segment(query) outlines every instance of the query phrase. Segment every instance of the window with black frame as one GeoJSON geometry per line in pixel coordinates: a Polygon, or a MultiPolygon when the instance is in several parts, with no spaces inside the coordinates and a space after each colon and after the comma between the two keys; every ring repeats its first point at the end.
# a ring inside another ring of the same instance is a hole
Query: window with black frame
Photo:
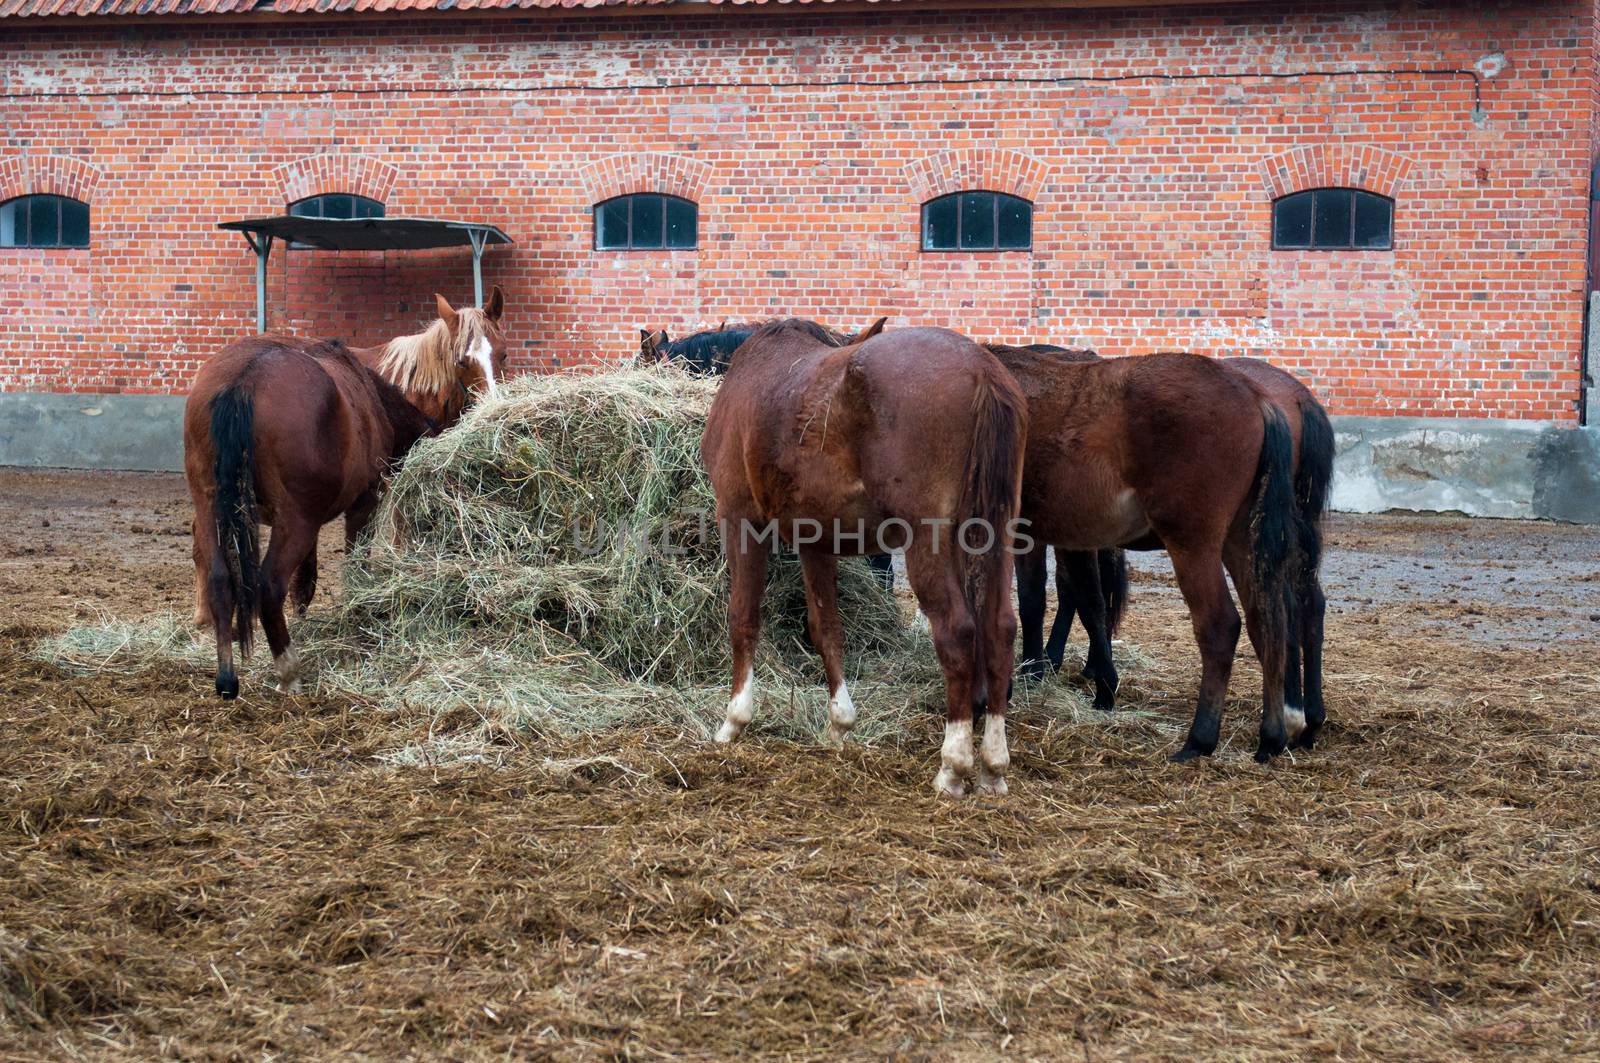
{"type": "Polygon", "coordinates": [[[1321,188],[1285,195],[1273,202],[1272,248],[1287,250],[1388,250],[1393,248],[1394,201],[1381,195],[1351,188],[1321,188]]]}
{"type": "Polygon", "coordinates": [[[696,248],[698,232],[698,206],[693,201],[665,194],[641,193],[616,197],[594,206],[594,246],[596,250],[679,250],[696,248]]]}
{"type": "Polygon", "coordinates": [[[90,239],[90,217],[88,205],[70,197],[48,194],[35,194],[15,197],[0,204],[0,248],[88,248],[90,239]]]}
{"type": "Polygon", "coordinates": [[[926,251],[1003,251],[1031,249],[1033,205],[1029,201],[1004,193],[977,190],[950,194],[928,201],[922,207],[922,248],[926,251]]]}

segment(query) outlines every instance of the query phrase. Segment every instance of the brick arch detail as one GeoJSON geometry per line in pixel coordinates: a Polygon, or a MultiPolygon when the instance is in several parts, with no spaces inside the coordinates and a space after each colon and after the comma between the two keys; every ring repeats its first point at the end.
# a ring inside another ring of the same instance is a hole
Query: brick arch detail
{"type": "Polygon", "coordinates": [[[31,194],[49,194],[65,196],[91,204],[95,188],[101,178],[101,171],[91,164],[72,156],[47,154],[0,157],[0,201],[31,194]]]}
{"type": "Polygon", "coordinates": [[[1033,156],[1004,149],[958,149],[938,153],[915,160],[906,167],[906,180],[917,200],[923,202],[952,193],[979,189],[1007,193],[1033,202],[1038,198],[1050,169],[1049,164],[1033,156]]]}
{"type": "Polygon", "coordinates": [[[1415,165],[1408,157],[1372,145],[1354,144],[1323,144],[1292,149],[1269,158],[1258,165],[1268,198],[1273,200],[1290,193],[1321,187],[1354,187],[1396,199],[1415,165]]]}
{"type": "Polygon", "coordinates": [[[688,156],[663,153],[622,153],[593,160],[578,172],[589,204],[597,204],[618,196],[642,193],[655,193],[675,196],[698,203],[703,195],[712,170],[710,163],[688,156]]]}
{"type": "Polygon", "coordinates": [[[370,156],[349,153],[333,154],[326,153],[306,157],[276,167],[272,170],[284,203],[289,204],[313,196],[331,193],[350,193],[387,203],[398,178],[398,169],[370,156]]]}

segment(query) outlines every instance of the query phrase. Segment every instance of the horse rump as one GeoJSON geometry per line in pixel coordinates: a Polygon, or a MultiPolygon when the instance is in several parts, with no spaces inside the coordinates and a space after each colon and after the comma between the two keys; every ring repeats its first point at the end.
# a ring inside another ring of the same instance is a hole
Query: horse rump
{"type": "MultiPolygon", "coordinates": [[[[252,393],[237,381],[214,396],[209,403],[209,431],[213,450],[214,514],[217,540],[208,580],[209,604],[214,618],[232,616],[233,633],[243,657],[249,653],[253,640],[254,623],[259,614],[259,517],[254,478],[254,413],[252,393]]],[[[237,695],[237,677],[231,672],[217,675],[218,690],[225,698],[237,695]]]]}

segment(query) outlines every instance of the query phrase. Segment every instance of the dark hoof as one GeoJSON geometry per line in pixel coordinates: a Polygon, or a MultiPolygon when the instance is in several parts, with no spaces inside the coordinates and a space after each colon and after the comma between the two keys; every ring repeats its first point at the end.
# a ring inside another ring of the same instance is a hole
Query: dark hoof
{"type": "Polygon", "coordinates": [[[1062,668],[1064,661],[1064,651],[1047,650],[1047,659],[1052,670],[1057,672],[1062,668]]]}
{"type": "Polygon", "coordinates": [[[1290,746],[1294,749],[1309,750],[1313,749],[1321,727],[1315,727],[1308,725],[1290,746]]]}
{"type": "Polygon", "coordinates": [[[1270,763],[1273,759],[1287,750],[1288,746],[1286,736],[1262,734],[1254,757],[1255,761],[1260,764],[1270,763]]]}
{"type": "Polygon", "coordinates": [[[232,700],[237,697],[239,690],[239,682],[236,675],[219,676],[215,680],[216,692],[225,700],[232,700]]]}
{"type": "Polygon", "coordinates": [[[1211,756],[1211,750],[1204,750],[1190,743],[1186,742],[1184,746],[1170,757],[1171,763],[1185,763],[1203,757],[1211,756]]]}
{"type": "Polygon", "coordinates": [[[1111,712],[1115,711],[1116,705],[1114,692],[1097,693],[1093,702],[1093,708],[1099,711],[1106,712],[1111,712]]]}

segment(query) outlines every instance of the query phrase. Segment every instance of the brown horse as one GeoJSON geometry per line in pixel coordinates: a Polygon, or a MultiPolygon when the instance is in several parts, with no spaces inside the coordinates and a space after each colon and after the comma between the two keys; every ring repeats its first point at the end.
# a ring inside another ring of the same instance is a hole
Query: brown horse
{"type": "MultiPolygon", "coordinates": [[[[1284,686],[1286,720],[1292,733],[1301,714],[1305,722],[1294,745],[1311,749],[1327,718],[1322,687],[1322,654],[1326,601],[1319,578],[1323,523],[1331,486],[1336,443],[1328,416],[1311,391],[1290,373],[1259,359],[1222,359],[1219,364],[1252,380],[1284,412],[1293,439],[1296,527],[1299,549],[1293,582],[1286,602],[1289,621],[1284,686]]],[[[1081,616],[1089,641],[1083,677],[1096,684],[1096,708],[1112,709],[1117,679],[1109,642],[1127,604],[1128,584],[1126,557],[1121,550],[1088,554],[1056,550],[1057,614],[1041,654],[1044,584],[1042,571],[1026,581],[1019,565],[1019,596],[1025,673],[1042,675],[1045,661],[1059,670],[1074,614],[1081,616]]],[[[1093,352],[1032,343],[1027,350],[1054,353],[1065,361],[1099,361],[1093,352]]]]}
{"type": "Polygon", "coordinates": [[[232,645],[236,637],[242,655],[249,653],[257,617],[265,629],[280,682],[291,691],[298,690],[299,662],[289,640],[282,604],[290,591],[301,614],[312,599],[317,576],[316,544],[320,527],[343,514],[347,544],[353,542],[369,521],[390,468],[418,438],[454,424],[476,390],[492,393],[504,367],[504,345],[499,325],[504,298],[497,286],[486,308],[456,310],[436,295],[440,318],[424,332],[369,349],[352,350],[335,341],[315,342],[282,335],[263,335],[232,343],[202,367],[186,404],[184,419],[185,471],[194,504],[193,555],[196,571],[196,625],[214,627],[218,649],[217,692],[228,699],[239,692],[232,645]],[[263,520],[274,528],[264,563],[259,559],[258,525],[263,520]]]}
{"type": "MultiPolygon", "coordinates": [[[[1163,354],[1107,361],[1066,361],[1053,352],[994,346],[994,353],[1016,378],[1028,400],[1030,423],[1022,511],[1031,545],[1018,556],[1019,582],[1043,587],[1045,545],[1076,551],[1165,548],[1191,616],[1204,667],[1195,717],[1178,761],[1212,753],[1219,739],[1222,706],[1241,625],[1224,574],[1231,574],[1245,610],[1248,629],[1263,670],[1263,708],[1257,759],[1264,762],[1284,750],[1303,720],[1285,720],[1283,693],[1287,621],[1283,609],[1297,550],[1292,479],[1293,443],[1284,414],[1254,383],[1203,356],[1163,354]]],[[[1042,622],[1042,610],[1027,619],[1042,622]]]]}
{"type": "Polygon", "coordinates": [[[716,493],[719,522],[731,570],[729,621],[733,671],[732,693],[717,741],[733,741],[752,719],[755,699],[753,664],[771,535],[789,542],[800,554],[807,593],[811,635],[823,658],[830,698],[830,739],[841,743],[857,717],[844,682],[836,589],[837,558],[904,544],[909,581],[929,622],[946,686],[946,729],[936,790],[959,798],[974,770],[972,719],[975,702],[989,709],[978,764],[978,787],[1003,794],[1008,760],[1004,722],[1017,622],[1010,605],[1011,543],[1020,487],[1027,416],[1025,400],[998,361],[976,344],[944,329],[913,328],[842,346],[835,335],[810,322],[791,320],[767,324],[740,347],[708,415],[701,451],[716,493]]]}

